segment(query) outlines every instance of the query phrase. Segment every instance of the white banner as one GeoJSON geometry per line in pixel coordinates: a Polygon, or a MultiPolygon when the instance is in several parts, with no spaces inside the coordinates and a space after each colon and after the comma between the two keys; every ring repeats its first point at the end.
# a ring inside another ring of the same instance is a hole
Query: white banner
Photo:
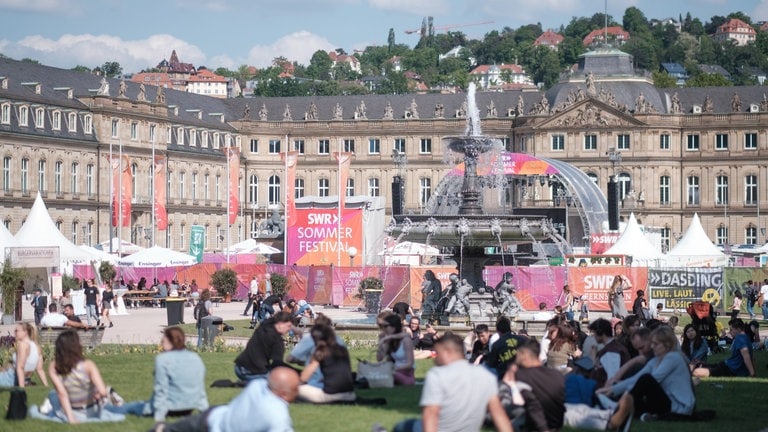
{"type": "Polygon", "coordinates": [[[39,268],[51,268],[60,266],[60,258],[59,247],[55,246],[53,247],[8,247],[11,263],[14,267],[39,268]]]}

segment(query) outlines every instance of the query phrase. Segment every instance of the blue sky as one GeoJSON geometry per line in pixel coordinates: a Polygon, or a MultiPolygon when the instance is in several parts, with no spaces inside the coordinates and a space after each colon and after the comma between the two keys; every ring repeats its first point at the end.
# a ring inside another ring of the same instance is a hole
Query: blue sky
{"type": "MultiPolygon", "coordinates": [[[[480,38],[490,30],[541,22],[544,28],[555,28],[568,23],[573,16],[589,16],[604,9],[604,0],[153,0],[0,0],[0,53],[17,59],[28,57],[50,65],[69,68],[79,64],[91,67],[110,61],[119,61],[127,73],[155,65],[175,48],[182,60],[199,66],[236,68],[242,64],[267,67],[273,58],[281,55],[306,65],[315,50],[343,48],[348,52],[370,45],[386,45],[389,28],[394,28],[397,42],[413,46],[419,36],[404,34],[405,30],[419,29],[423,16],[433,15],[436,27],[490,21],[494,23],[454,28],[474,38],[480,38]]],[[[637,6],[650,18],[676,17],[687,12],[705,21],[714,16],[741,10],[756,20],[768,20],[768,0],[608,0],[608,13],[620,21],[626,7],[637,6]]]]}

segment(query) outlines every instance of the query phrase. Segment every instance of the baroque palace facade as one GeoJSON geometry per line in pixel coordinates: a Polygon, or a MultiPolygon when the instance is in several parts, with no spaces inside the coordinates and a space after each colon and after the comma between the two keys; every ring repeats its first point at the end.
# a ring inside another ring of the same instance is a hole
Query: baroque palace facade
{"type": "MultiPolygon", "coordinates": [[[[206,251],[221,251],[226,245],[227,167],[224,150],[229,145],[241,149],[239,181],[240,212],[230,231],[232,244],[257,233],[259,225],[275,208],[282,212],[285,171],[280,152],[298,150],[296,196],[336,196],[338,172],[333,152],[348,151],[355,153],[344,194],[385,197],[389,207],[393,177],[404,178],[404,213],[424,211],[448,169],[441,139],[463,133],[466,126],[466,96],[461,94],[379,95],[324,97],[218,99],[113,79],[0,58],[0,151],[3,161],[1,220],[13,234],[19,229],[39,189],[58,228],[76,244],[95,244],[110,239],[110,152],[127,156],[133,173],[133,203],[127,226],[115,234],[143,246],[149,245],[152,207],[152,151],[168,157],[167,192],[168,230],[155,233],[155,244],[186,251],[192,224],[206,227],[206,251]]],[[[611,174],[619,182],[621,218],[633,211],[642,224],[660,228],[663,247],[672,247],[697,212],[706,231],[715,243],[764,243],[768,216],[761,214],[761,202],[768,202],[768,142],[768,103],[762,87],[659,89],[627,68],[631,58],[611,50],[585,54],[577,72],[546,92],[536,90],[477,94],[483,133],[501,138],[508,150],[567,161],[588,174],[604,192],[611,174]]],[[[555,207],[550,186],[542,177],[521,199],[528,208],[555,207]]]]}

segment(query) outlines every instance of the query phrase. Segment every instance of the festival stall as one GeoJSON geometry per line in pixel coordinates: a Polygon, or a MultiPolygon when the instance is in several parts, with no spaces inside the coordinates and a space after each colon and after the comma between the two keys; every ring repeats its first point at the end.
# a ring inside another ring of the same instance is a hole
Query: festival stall
{"type": "Polygon", "coordinates": [[[663,254],[653,246],[645,236],[635,217],[634,213],[631,213],[625,228],[615,244],[605,251],[603,255],[622,255],[631,257],[631,266],[636,267],[655,267],[660,266],[663,261],[663,254]]]}

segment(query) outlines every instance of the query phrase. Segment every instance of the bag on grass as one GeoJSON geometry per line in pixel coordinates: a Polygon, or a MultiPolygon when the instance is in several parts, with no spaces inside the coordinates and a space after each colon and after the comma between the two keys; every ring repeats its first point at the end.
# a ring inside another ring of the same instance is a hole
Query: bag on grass
{"type": "Polygon", "coordinates": [[[27,416],[27,396],[26,391],[22,388],[15,388],[10,391],[10,396],[6,418],[8,420],[24,420],[27,416]]]}
{"type": "Polygon", "coordinates": [[[389,361],[377,362],[369,362],[365,360],[359,360],[358,363],[357,378],[367,380],[369,388],[390,388],[394,386],[394,363],[389,361]]]}

